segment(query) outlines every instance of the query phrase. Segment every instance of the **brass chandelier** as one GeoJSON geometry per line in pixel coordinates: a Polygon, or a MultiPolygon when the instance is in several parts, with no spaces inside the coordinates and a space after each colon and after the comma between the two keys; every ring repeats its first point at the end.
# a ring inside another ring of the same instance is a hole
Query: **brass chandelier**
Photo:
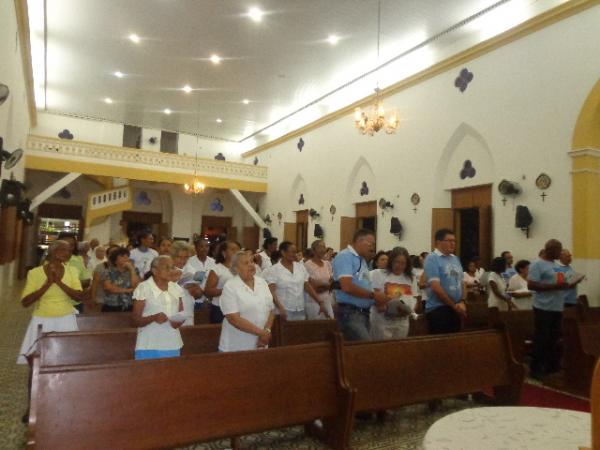
{"type": "MultiPolygon", "coordinates": [[[[383,100],[380,95],[381,91],[378,85],[375,89],[375,99],[370,113],[364,111],[359,107],[356,108],[354,114],[355,125],[361,134],[365,135],[367,134],[371,136],[383,129],[388,134],[392,134],[396,132],[400,122],[397,112],[393,110],[387,119],[383,104],[383,100]]],[[[377,44],[377,61],[379,65],[380,53],[381,19],[381,1],[378,1],[378,8],[377,44]]]]}

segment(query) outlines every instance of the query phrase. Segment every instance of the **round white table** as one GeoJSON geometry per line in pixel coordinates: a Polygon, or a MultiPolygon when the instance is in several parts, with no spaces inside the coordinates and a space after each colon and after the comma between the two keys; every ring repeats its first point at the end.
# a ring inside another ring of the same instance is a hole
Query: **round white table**
{"type": "Polygon", "coordinates": [[[469,409],[450,414],[435,422],[426,433],[423,444],[424,450],[575,450],[581,446],[591,447],[591,415],[587,413],[561,409],[526,407],[483,407],[469,409]]]}

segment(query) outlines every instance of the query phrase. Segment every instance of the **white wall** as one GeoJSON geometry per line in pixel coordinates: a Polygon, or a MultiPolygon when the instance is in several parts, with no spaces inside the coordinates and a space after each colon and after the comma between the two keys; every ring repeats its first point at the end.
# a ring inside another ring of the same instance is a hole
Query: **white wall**
{"type": "MultiPolygon", "coordinates": [[[[123,124],[103,121],[79,118],[49,113],[38,113],[38,124],[31,132],[37,135],[55,137],[64,129],[68,129],[74,136],[75,140],[115,146],[122,146],[123,140],[123,124]]],[[[240,161],[240,146],[236,143],[208,139],[180,133],[178,144],[178,154],[195,156],[197,151],[198,157],[212,159],[220,152],[224,154],[228,161],[240,161]]],[[[160,151],[161,130],[142,128],[142,149],[150,151],[160,151]],[[157,137],[155,145],[149,142],[150,137],[157,137]]]]}
{"type": "MultiPolygon", "coordinates": [[[[516,258],[533,258],[549,237],[559,238],[567,247],[572,245],[571,186],[569,149],[574,125],[583,102],[600,74],[600,60],[597,56],[597,45],[600,40],[600,8],[596,7],[505,46],[465,64],[475,77],[464,94],[453,86],[461,67],[449,71],[385,99],[385,106],[398,108],[402,122],[396,135],[386,135],[383,131],[373,137],[359,135],[354,128],[353,118],[348,115],[302,136],[305,145],[301,153],[296,148],[297,137],[257,155],[260,163],[269,167],[269,190],[261,205],[261,215],[283,213],[285,220],[293,219],[295,210],[313,208],[321,212],[320,223],[324,230],[327,243],[335,248],[339,246],[340,216],[354,214],[354,203],[384,197],[396,205],[392,213],[379,214],[378,245],[385,250],[399,243],[389,232],[389,220],[392,215],[399,217],[406,230],[401,244],[414,253],[430,249],[431,208],[450,207],[449,189],[493,183],[494,252],[511,249],[516,258]],[[514,226],[516,204],[528,206],[534,218],[530,239],[514,226]],[[498,183],[504,178],[521,183],[523,194],[503,205],[497,190],[498,183]],[[543,171],[553,179],[544,203],[535,185],[535,179],[543,171]],[[470,159],[477,170],[476,177],[460,180],[459,173],[465,159],[470,159]],[[415,192],[419,193],[421,200],[417,213],[413,212],[409,197],[415,192]],[[303,184],[305,203],[302,207],[297,202],[299,175],[303,184]],[[359,196],[360,182],[369,181],[369,196],[359,196]],[[332,219],[328,211],[332,203],[338,211],[332,219]]],[[[284,228],[275,220],[272,227],[275,235],[282,237],[284,228]]]]}
{"type": "MultiPolygon", "coordinates": [[[[0,0],[0,83],[7,85],[10,90],[10,95],[4,104],[0,106],[0,135],[4,140],[4,149],[11,152],[18,148],[24,148],[25,141],[30,125],[30,119],[28,113],[28,107],[18,35],[15,9],[13,0],[0,0]]],[[[13,284],[16,275],[15,272],[16,264],[14,263],[0,265],[0,296],[4,293],[5,289],[13,284]]],[[[11,174],[18,180],[23,180],[24,174],[24,158],[10,172],[2,167],[1,179],[10,178],[11,174]]]]}

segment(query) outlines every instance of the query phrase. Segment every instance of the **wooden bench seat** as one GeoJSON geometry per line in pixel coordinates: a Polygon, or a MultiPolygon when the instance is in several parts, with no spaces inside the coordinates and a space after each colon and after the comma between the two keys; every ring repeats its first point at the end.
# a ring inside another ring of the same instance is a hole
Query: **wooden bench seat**
{"type": "Polygon", "coordinates": [[[351,387],[357,390],[355,405],[357,411],[373,411],[482,391],[486,388],[493,388],[496,401],[501,404],[517,404],[524,375],[524,368],[514,360],[505,330],[490,329],[483,331],[467,332],[448,335],[425,336],[393,341],[345,343],[343,347],[343,356],[345,375],[351,387]]]}
{"type": "Polygon", "coordinates": [[[600,356],[600,322],[575,320],[568,320],[564,322],[564,328],[563,332],[564,340],[563,362],[564,368],[564,380],[567,389],[571,390],[577,394],[584,396],[589,396],[594,368],[600,356]]]}
{"type": "MultiPolygon", "coordinates": [[[[127,328],[123,329],[103,330],[94,331],[60,332],[43,333],[39,341],[40,363],[42,367],[69,365],[104,364],[122,361],[133,360],[137,333],[137,328],[127,328]]],[[[184,344],[181,355],[188,355],[204,353],[217,352],[220,337],[221,325],[199,325],[201,326],[181,327],[181,334],[184,344]]]]}
{"type": "Polygon", "coordinates": [[[279,319],[274,322],[273,329],[273,346],[280,346],[297,345],[323,341],[330,341],[333,333],[339,333],[339,326],[337,320],[316,320],[288,321],[279,319]]]}
{"type": "Polygon", "coordinates": [[[40,367],[39,358],[35,357],[31,409],[28,433],[28,448],[69,450],[169,448],[264,431],[323,419],[330,429],[329,443],[335,449],[348,449],[348,436],[352,420],[354,393],[344,382],[340,365],[340,340],[246,352],[218,353],[187,356],[178,358],[122,362],[102,365],[80,366],[40,367]]]}

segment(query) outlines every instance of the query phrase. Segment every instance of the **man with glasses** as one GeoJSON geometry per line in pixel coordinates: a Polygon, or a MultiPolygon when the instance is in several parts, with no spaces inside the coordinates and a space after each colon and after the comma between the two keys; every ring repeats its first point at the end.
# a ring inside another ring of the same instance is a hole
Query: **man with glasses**
{"type": "Polygon", "coordinates": [[[436,334],[455,333],[460,331],[462,319],[466,319],[466,306],[464,300],[466,293],[463,283],[463,269],[459,258],[453,254],[456,246],[456,238],[454,232],[448,229],[440,229],[435,234],[435,250],[426,257],[424,268],[427,286],[426,316],[430,334],[436,334]]]}

